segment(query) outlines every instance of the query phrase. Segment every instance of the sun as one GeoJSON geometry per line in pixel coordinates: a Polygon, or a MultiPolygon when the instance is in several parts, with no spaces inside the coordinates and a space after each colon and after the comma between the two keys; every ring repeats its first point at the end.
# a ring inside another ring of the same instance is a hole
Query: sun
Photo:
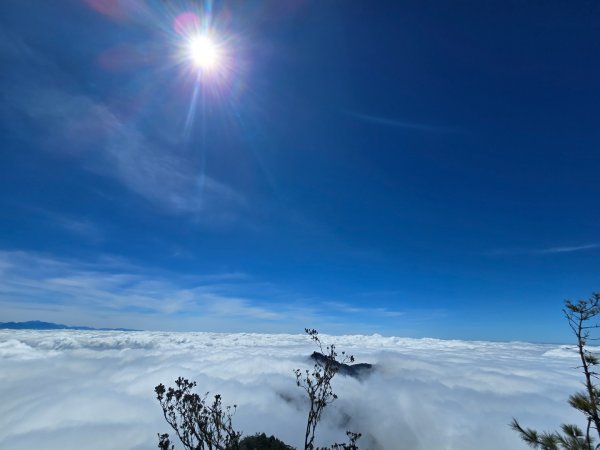
{"type": "Polygon", "coordinates": [[[188,57],[197,68],[204,70],[210,71],[218,69],[221,59],[221,52],[219,46],[211,36],[206,34],[198,34],[189,38],[188,45],[188,57]]]}

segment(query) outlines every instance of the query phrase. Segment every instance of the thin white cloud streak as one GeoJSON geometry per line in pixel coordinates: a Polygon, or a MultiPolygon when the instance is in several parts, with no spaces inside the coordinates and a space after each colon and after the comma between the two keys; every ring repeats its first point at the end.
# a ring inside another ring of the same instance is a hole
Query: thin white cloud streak
{"type": "Polygon", "coordinates": [[[39,54],[16,37],[2,32],[0,48],[0,60],[11,83],[0,83],[0,93],[3,98],[0,114],[6,127],[26,141],[31,141],[31,129],[41,134],[33,144],[55,154],[76,159],[88,170],[114,179],[131,191],[169,212],[192,214],[200,222],[217,224],[232,221],[237,213],[247,208],[247,200],[238,190],[204,172],[204,168],[176,144],[149,137],[133,118],[122,118],[114,108],[87,95],[72,78],[53,62],[39,54]],[[21,124],[25,121],[27,129],[21,124]]]}
{"type": "Polygon", "coordinates": [[[489,253],[492,255],[547,255],[569,253],[579,252],[596,249],[600,248],[600,244],[596,243],[590,243],[592,244],[587,244],[575,246],[560,246],[537,249],[497,249],[489,253]]]}
{"type": "Polygon", "coordinates": [[[600,248],[600,244],[590,244],[586,245],[574,246],[556,247],[553,247],[545,249],[540,250],[540,253],[546,254],[563,253],[567,253],[576,252],[593,249],[600,248]]]}
{"type": "Polygon", "coordinates": [[[74,235],[77,235],[90,241],[99,242],[104,239],[104,233],[100,226],[94,222],[83,217],[79,217],[35,207],[27,208],[23,209],[30,211],[34,214],[45,219],[47,219],[50,225],[64,230],[74,235]]]}
{"type": "Polygon", "coordinates": [[[393,310],[386,308],[382,307],[370,308],[366,308],[342,302],[326,302],[325,305],[342,313],[353,314],[375,314],[380,315],[386,317],[398,317],[403,316],[407,313],[403,311],[393,310]]]}
{"type": "MultiPolygon", "coordinates": [[[[178,375],[197,380],[200,392],[222,393],[224,403],[239,405],[234,424],[247,434],[265,430],[300,448],[307,410],[303,392],[295,386],[292,370],[311,366],[307,357],[313,349],[306,337],[297,335],[189,333],[157,333],[0,331],[0,397],[0,447],[12,450],[82,448],[90,450],[142,450],[156,447],[156,433],[169,431],[154,397],[153,387],[160,382],[171,384],[178,375]]],[[[579,423],[581,418],[567,404],[568,395],[581,388],[576,354],[565,346],[546,344],[473,342],[372,336],[323,336],[324,341],[355,355],[357,361],[377,364],[374,373],[362,381],[338,375],[334,387],[340,398],[325,413],[318,434],[319,446],[342,439],[345,428],[362,432],[361,448],[376,450],[428,450],[438,448],[449,450],[497,450],[526,448],[507,424],[516,416],[526,425],[551,430],[563,421],[579,423]]]]}
{"type": "Polygon", "coordinates": [[[103,234],[100,228],[94,222],[84,219],[78,219],[66,217],[56,217],[55,220],[58,226],[74,234],[76,234],[93,241],[97,242],[103,240],[103,234]]]}
{"type": "Polygon", "coordinates": [[[393,118],[372,115],[349,111],[345,112],[349,116],[362,121],[384,126],[425,132],[444,133],[454,133],[458,131],[453,128],[422,123],[405,121],[393,118]]]}

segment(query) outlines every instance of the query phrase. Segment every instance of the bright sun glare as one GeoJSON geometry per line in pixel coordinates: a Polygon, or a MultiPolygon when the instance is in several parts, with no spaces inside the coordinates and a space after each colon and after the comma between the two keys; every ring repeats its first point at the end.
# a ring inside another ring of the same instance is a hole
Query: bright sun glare
{"type": "Polygon", "coordinates": [[[218,67],[220,58],[219,47],[209,35],[197,35],[190,38],[188,45],[189,56],[193,63],[199,68],[205,70],[212,70],[218,67]]]}

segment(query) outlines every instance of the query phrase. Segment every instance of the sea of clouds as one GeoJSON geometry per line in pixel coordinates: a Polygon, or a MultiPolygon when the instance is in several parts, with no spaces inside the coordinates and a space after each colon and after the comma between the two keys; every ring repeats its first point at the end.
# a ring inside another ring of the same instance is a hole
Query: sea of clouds
{"type": "MultiPolygon", "coordinates": [[[[308,357],[315,347],[304,335],[132,332],[48,331],[0,331],[0,448],[10,450],[44,449],[137,450],[157,448],[157,432],[170,432],[152,389],[160,382],[170,386],[179,375],[198,381],[199,392],[221,393],[225,404],[238,404],[233,424],[247,435],[260,431],[272,434],[301,449],[308,408],[302,390],[296,386],[292,369],[312,367],[308,357]]],[[[327,410],[317,431],[317,444],[324,445],[343,440],[346,429],[362,432],[361,448],[411,450],[498,450],[526,448],[507,424],[516,416],[526,425],[553,430],[564,420],[581,424],[581,418],[566,405],[568,395],[582,387],[575,352],[567,346],[554,344],[508,343],[399,338],[376,336],[321,336],[325,343],[333,342],[356,357],[356,362],[368,362],[377,365],[372,374],[361,380],[337,375],[333,385],[340,398],[327,410]]]]}

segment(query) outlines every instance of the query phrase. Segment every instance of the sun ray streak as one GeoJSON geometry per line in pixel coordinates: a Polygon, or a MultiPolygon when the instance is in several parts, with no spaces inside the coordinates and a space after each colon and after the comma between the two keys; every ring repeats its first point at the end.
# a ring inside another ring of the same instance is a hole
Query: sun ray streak
{"type": "Polygon", "coordinates": [[[184,127],[184,135],[186,139],[189,139],[192,129],[194,121],[196,114],[198,94],[200,85],[197,81],[194,86],[190,103],[188,110],[184,127]]]}

